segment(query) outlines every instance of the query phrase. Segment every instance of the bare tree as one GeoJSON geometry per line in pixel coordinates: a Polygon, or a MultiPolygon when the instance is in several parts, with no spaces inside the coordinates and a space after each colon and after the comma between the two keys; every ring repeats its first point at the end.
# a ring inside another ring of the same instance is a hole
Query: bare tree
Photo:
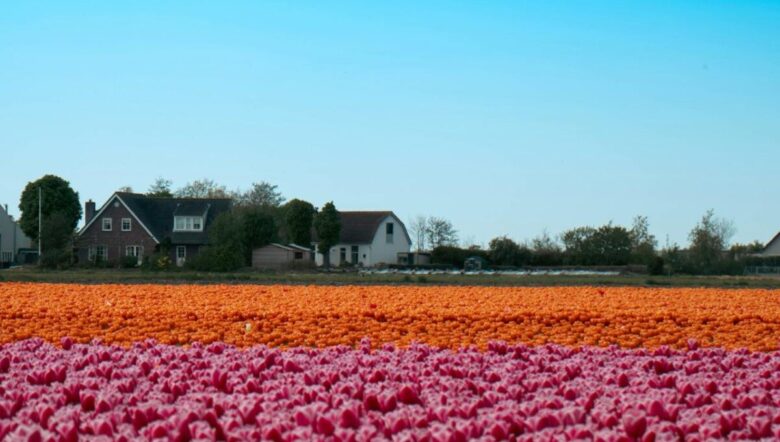
{"type": "Polygon", "coordinates": [[[118,187],[117,192],[119,192],[132,193],[133,191],[132,187],[130,186],[123,186],[119,188],[118,187]]]}
{"type": "Polygon", "coordinates": [[[227,191],[225,186],[219,185],[212,180],[207,178],[196,180],[189,183],[175,192],[174,196],[178,198],[233,198],[235,193],[227,191]]]}
{"type": "Polygon", "coordinates": [[[409,229],[414,239],[417,252],[420,252],[424,250],[427,242],[427,238],[428,218],[423,215],[419,215],[410,221],[409,225],[409,229]]]}
{"type": "Polygon", "coordinates": [[[430,245],[431,250],[441,246],[457,244],[458,238],[457,232],[450,221],[446,219],[437,217],[429,217],[426,231],[427,239],[430,245]]]}

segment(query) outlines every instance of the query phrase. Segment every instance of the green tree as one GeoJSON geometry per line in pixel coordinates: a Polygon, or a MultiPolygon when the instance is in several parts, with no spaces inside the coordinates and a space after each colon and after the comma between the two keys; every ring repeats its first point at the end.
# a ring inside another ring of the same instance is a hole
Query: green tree
{"type": "Polygon", "coordinates": [[[174,196],[171,190],[172,185],[172,181],[166,179],[162,177],[158,177],[152,185],[148,189],[146,195],[152,197],[161,197],[170,198],[174,196]]]}
{"type": "Polygon", "coordinates": [[[489,244],[489,259],[493,264],[509,266],[521,266],[529,263],[531,251],[523,245],[518,244],[507,236],[503,236],[492,239],[489,244]]]}
{"type": "Polygon", "coordinates": [[[591,239],[592,245],[590,248],[593,254],[591,264],[602,265],[625,265],[629,263],[632,247],[630,234],[628,230],[621,226],[614,226],[611,223],[598,228],[591,239]]]}
{"type": "MultiPolygon", "coordinates": [[[[19,206],[21,213],[19,224],[24,233],[32,239],[37,241],[39,234],[38,230],[39,194],[40,188],[42,196],[42,204],[41,211],[44,221],[56,213],[60,215],[61,219],[57,223],[65,226],[69,229],[52,229],[63,237],[49,238],[58,244],[70,239],[82,214],[82,210],[78,193],[73,190],[68,181],[54,175],[46,175],[39,179],[28,183],[21,194],[19,206]]],[[[43,247],[48,248],[47,243],[43,242],[43,247]]]]}
{"type": "Polygon", "coordinates": [[[628,230],[620,226],[615,226],[610,223],[596,229],[588,226],[571,229],[562,234],[562,240],[566,248],[566,254],[571,264],[586,265],[623,265],[628,264],[631,252],[631,238],[628,230]]]}
{"type": "Polygon", "coordinates": [[[267,207],[275,208],[280,206],[286,200],[277,189],[279,187],[264,181],[257,183],[253,183],[249,190],[242,192],[236,192],[235,199],[236,206],[244,206],[267,207]]]}
{"type": "Polygon", "coordinates": [[[731,238],[735,234],[735,229],[732,222],[715,216],[714,210],[709,209],[702,217],[699,223],[693,228],[689,234],[689,239],[691,242],[689,249],[689,256],[693,267],[696,272],[705,273],[717,273],[720,266],[724,258],[724,253],[727,249],[731,238]]]}
{"type": "Polygon", "coordinates": [[[245,234],[243,220],[234,212],[228,212],[220,215],[214,220],[208,230],[208,237],[209,245],[201,249],[197,256],[191,261],[190,266],[197,270],[222,272],[238,270],[245,265],[247,246],[245,242],[245,234]]]}
{"type": "Polygon", "coordinates": [[[43,247],[41,261],[42,266],[50,268],[64,268],[69,266],[72,262],[72,257],[74,230],[70,221],[65,215],[60,212],[56,212],[43,219],[41,231],[43,247]]]}
{"type": "Polygon", "coordinates": [[[323,261],[326,268],[330,267],[330,249],[338,243],[340,236],[341,224],[340,216],[333,202],[327,202],[316,215],[314,219],[314,225],[318,238],[318,251],[323,254],[323,261]]]}
{"type": "Polygon", "coordinates": [[[286,204],[283,208],[284,220],[287,238],[291,242],[306,247],[311,247],[311,231],[316,211],[313,205],[309,202],[298,199],[293,199],[286,204]]]}
{"type": "Polygon", "coordinates": [[[594,257],[593,243],[592,239],[596,231],[595,228],[588,226],[574,228],[566,231],[561,234],[561,240],[564,246],[566,258],[569,264],[573,264],[586,265],[590,264],[594,257]]]}
{"type": "Polygon", "coordinates": [[[268,209],[261,207],[252,206],[235,210],[235,215],[239,217],[243,234],[243,240],[246,265],[251,265],[252,255],[252,251],[257,248],[262,247],[270,243],[276,239],[277,229],[275,219],[268,209]]]}
{"type": "Polygon", "coordinates": [[[629,232],[632,248],[630,261],[633,263],[648,265],[654,262],[657,256],[656,249],[657,242],[655,236],[649,233],[649,228],[648,217],[639,215],[634,218],[631,230],[629,232]]]}

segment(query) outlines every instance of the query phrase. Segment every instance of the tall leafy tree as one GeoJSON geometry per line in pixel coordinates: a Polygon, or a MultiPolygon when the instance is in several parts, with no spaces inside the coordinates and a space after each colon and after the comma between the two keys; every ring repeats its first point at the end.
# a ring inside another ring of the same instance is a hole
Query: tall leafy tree
{"type": "Polygon", "coordinates": [[[209,245],[203,248],[189,265],[196,270],[224,272],[237,270],[245,265],[247,249],[243,219],[234,212],[228,212],[219,215],[211,224],[208,230],[209,245]]]}
{"type": "Polygon", "coordinates": [[[341,223],[340,216],[333,202],[327,202],[316,215],[314,219],[314,225],[318,238],[318,249],[323,255],[324,265],[327,269],[330,265],[330,249],[338,243],[341,229],[341,223]]]}
{"type": "MultiPolygon", "coordinates": [[[[19,224],[25,234],[34,240],[38,240],[39,232],[38,218],[39,206],[39,188],[42,194],[42,204],[41,211],[44,222],[55,214],[58,214],[57,231],[63,236],[67,235],[68,238],[50,238],[57,244],[70,238],[82,214],[82,210],[78,193],[71,187],[69,182],[60,177],[53,175],[45,175],[37,180],[28,183],[21,194],[19,206],[21,213],[19,224]]],[[[43,246],[45,249],[49,245],[44,242],[43,246]]]]}
{"type": "Polygon", "coordinates": [[[489,244],[489,252],[490,261],[494,264],[512,266],[521,266],[526,264],[530,259],[531,251],[523,245],[518,244],[507,236],[503,236],[492,239],[489,244]]]}
{"type": "Polygon", "coordinates": [[[644,264],[650,264],[657,255],[656,250],[657,242],[655,236],[649,233],[649,226],[648,217],[639,215],[634,218],[632,227],[629,233],[631,241],[632,253],[631,261],[635,263],[644,264]]]}
{"type": "Polygon", "coordinates": [[[285,204],[283,209],[284,219],[287,236],[290,242],[306,247],[311,247],[311,231],[316,211],[313,205],[306,201],[298,199],[294,199],[285,204]]]}
{"type": "Polygon", "coordinates": [[[625,265],[629,263],[632,247],[629,230],[621,226],[615,226],[610,223],[597,229],[591,240],[592,244],[591,249],[593,253],[590,264],[611,265],[625,265]]]}
{"type": "Polygon", "coordinates": [[[148,189],[146,195],[153,197],[164,197],[169,198],[173,197],[172,189],[172,181],[159,176],[152,185],[148,189]]]}
{"type": "Polygon", "coordinates": [[[709,209],[702,217],[699,223],[693,228],[689,234],[690,245],[689,250],[690,259],[695,270],[705,273],[715,273],[723,258],[724,251],[727,250],[729,243],[735,232],[735,227],[731,221],[721,218],[715,216],[714,210],[709,209]]]}
{"type": "Polygon", "coordinates": [[[243,241],[245,248],[245,263],[251,266],[252,251],[257,248],[265,246],[275,240],[277,233],[276,223],[273,215],[266,208],[260,207],[247,207],[236,210],[236,215],[240,218],[243,235],[243,241]]]}
{"type": "Polygon", "coordinates": [[[563,232],[560,237],[565,249],[565,255],[568,261],[572,264],[589,264],[593,258],[594,252],[592,248],[593,244],[592,239],[596,231],[595,228],[588,226],[581,226],[563,232]]]}
{"type": "Polygon", "coordinates": [[[588,265],[624,265],[629,262],[631,251],[631,239],[629,231],[621,226],[615,226],[610,223],[597,228],[587,226],[574,228],[563,233],[561,237],[566,249],[566,254],[571,264],[588,265]]]}
{"type": "Polygon", "coordinates": [[[236,192],[235,201],[237,206],[244,206],[267,207],[275,208],[280,206],[286,200],[279,191],[277,186],[264,181],[257,183],[253,183],[249,190],[242,192],[236,192]]]}

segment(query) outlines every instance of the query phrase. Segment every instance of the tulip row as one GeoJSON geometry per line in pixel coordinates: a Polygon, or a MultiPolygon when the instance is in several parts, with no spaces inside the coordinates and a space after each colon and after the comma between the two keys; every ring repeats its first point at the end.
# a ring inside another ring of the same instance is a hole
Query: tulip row
{"type": "Polygon", "coordinates": [[[392,438],[421,441],[579,439],[619,440],[780,438],[780,354],[704,348],[678,351],[663,347],[653,351],[590,347],[577,350],[554,345],[531,347],[491,343],[487,351],[466,350],[458,352],[416,344],[400,350],[388,344],[374,350],[366,340],[357,347],[273,349],[261,345],[242,350],[220,343],[177,348],[148,341],[128,347],[74,344],[67,338],[57,348],[37,338],[0,346],[0,439],[73,441],[81,438],[102,437],[120,441],[141,438],[255,440],[363,440],[392,438]]]}
{"type": "Polygon", "coordinates": [[[609,346],[613,344],[628,348],[669,346],[684,349],[688,338],[697,339],[702,345],[768,351],[777,349],[780,332],[780,291],[767,290],[564,287],[436,287],[196,285],[76,285],[0,283],[0,344],[36,337],[55,343],[64,335],[84,344],[97,337],[105,342],[126,345],[149,338],[168,344],[224,342],[241,347],[263,344],[277,347],[357,345],[364,336],[375,342],[406,346],[416,341],[452,349],[474,345],[483,350],[492,339],[513,343],[609,346]]]}

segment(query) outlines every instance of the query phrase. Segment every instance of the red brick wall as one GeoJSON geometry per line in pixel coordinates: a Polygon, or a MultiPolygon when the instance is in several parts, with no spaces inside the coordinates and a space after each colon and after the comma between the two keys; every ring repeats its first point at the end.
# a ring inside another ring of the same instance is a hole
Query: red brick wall
{"type": "Polygon", "coordinates": [[[126,252],[125,247],[131,245],[142,245],[144,257],[154,253],[156,243],[141,225],[137,219],[131,215],[124,205],[115,200],[118,204],[117,208],[112,200],[106,209],[76,241],[77,255],[79,264],[88,262],[88,250],[89,246],[105,245],[108,249],[108,262],[117,263],[120,258],[124,256],[126,252]],[[102,219],[107,217],[112,218],[112,231],[102,231],[102,219]],[[131,231],[121,231],[121,218],[131,218],[131,231]]]}

